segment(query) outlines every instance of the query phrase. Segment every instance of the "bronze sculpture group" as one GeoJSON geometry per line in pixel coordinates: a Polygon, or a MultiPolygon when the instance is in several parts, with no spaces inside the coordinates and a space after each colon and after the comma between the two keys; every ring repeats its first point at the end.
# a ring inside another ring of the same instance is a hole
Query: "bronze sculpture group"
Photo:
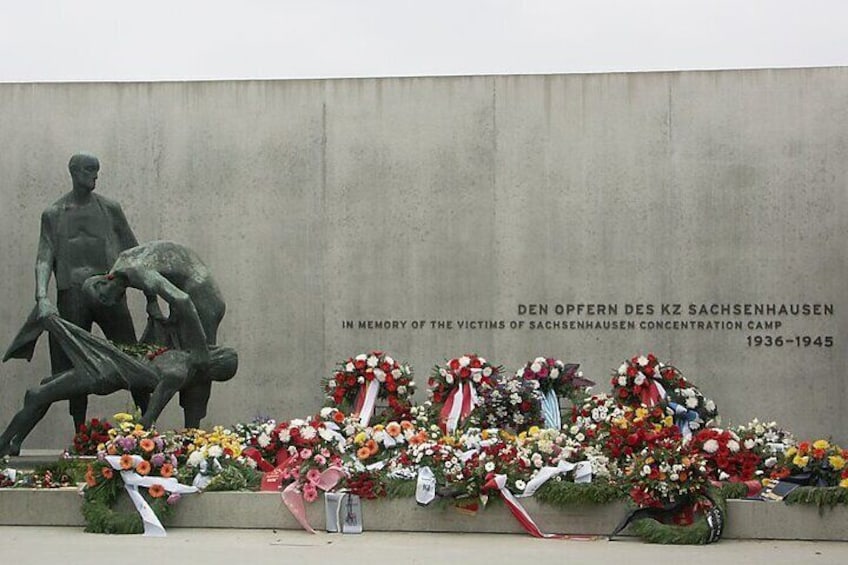
{"type": "Polygon", "coordinates": [[[36,340],[44,330],[50,335],[51,375],[26,393],[24,405],[0,436],[0,456],[19,453],[21,443],[54,402],[68,399],[75,428],[85,421],[88,394],[106,395],[121,389],[129,390],[142,415],[142,425],[151,426],[171,398],[179,391],[186,427],[198,427],[206,412],[212,381],[230,380],[237,370],[238,359],[235,350],[216,345],[218,327],[225,312],[225,302],[208,268],[192,250],[170,241],[156,241],[139,245],[118,203],[94,193],[100,167],[97,157],[77,153],[69,162],[73,189],[43,211],[35,272],[35,307],[4,356],[4,361],[13,358],[31,359],[36,340]],[[136,335],[124,293],[129,287],[142,291],[146,295],[148,320],[141,342],[163,346],[164,352],[157,356],[137,358],[123,352],[116,344],[136,344],[136,335]],[[56,283],[56,304],[50,301],[46,292],[52,275],[56,283]],[[100,327],[107,341],[89,333],[94,322],[100,327]],[[168,317],[162,314],[158,300],[168,303],[168,317]]]}

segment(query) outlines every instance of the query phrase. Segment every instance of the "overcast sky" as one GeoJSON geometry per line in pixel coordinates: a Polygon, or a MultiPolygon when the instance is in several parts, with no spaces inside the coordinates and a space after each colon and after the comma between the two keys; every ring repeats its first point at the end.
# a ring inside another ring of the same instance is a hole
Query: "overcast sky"
{"type": "Polygon", "coordinates": [[[0,0],[0,81],[121,81],[499,74],[819,66],[848,65],[848,0],[835,0],[341,0],[0,0]]]}

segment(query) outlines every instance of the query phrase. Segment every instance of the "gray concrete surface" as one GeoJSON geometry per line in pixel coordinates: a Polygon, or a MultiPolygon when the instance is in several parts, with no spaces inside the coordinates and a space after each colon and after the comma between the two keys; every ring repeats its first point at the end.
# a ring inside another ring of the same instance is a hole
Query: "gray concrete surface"
{"type": "MultiPolygon", "coordinates": [[[[322,398],[316,383],[343,357],[377,347],[413,364],[422,386],[433,363],[473,350],[512,369],[541,353],[577,362],[606,390],[608,372],[628,356],[649,351],[675,364],[717,402],[726,422],[774,418],[803,437],[830,436],[848,442],[848,413],[841,409],[846,397],[845,296],[848,183],[848,67],[675,73],[128,84],[0,84],[0,259],[3,263],[0,344],[8,344],[32,304],[34,257],[40,211],[69,188],[66,159],[81,148],[98,154],[103,164],[97,190],[120,201],[140,241],[168,238],[193,247],[212,267],[229,305],[219,338],[241,352],[241,371],[234,381],[215,385],[207,423],[230,423],[262,414],[289,419],[315,412],[322,398]],[[742,321],[740,330],[528,330],[529,321],[619,321],[742,321]],[[832,303],[834,315],[688,315],[688,304],[832,303]],[[748,346],[748,336],[832,336],[835,346],[748,346]],[[556,304],[617,304],[617,315],[555,316],[556,304]],[[404,329],[343,329],[343,321],[407,321],[404,329]],[[506,322],[506,329],[457,329],[462,320],[506,322]],[[519,304],[547,304],[546,316],[518,316],[519,304]],[[626,314],[625,305],[653,305],[655,314],[626,314]],[[781,322],[780,329],[748,330],[747,322],[781,322]],[[660,304],[682,304],[683,315],[659,313],[660,304]],[[453,329],[432,328],[439,321],[453,321],[453,329]],[[525,321],[523,329],[509,330],[509,321],[525,321]]],[[[27,388],[48,372],[46,345],[40,344],[35,362],[0,365],[0,427],[8,422],[27,388]]],[[[62,447],[70,442],[70,421],[63,406],[53,408],[24,447],[62,447]]],[[[105,416],[128,407],[129,394],[92,401],[90,415],[105,416]]],[[[161,427],[176,427],[182,419],[175,405],[164,414],[161,427]]],[[[133,306],[140,315],[143,301],[134,296],[133,306]]]]}
{"type": "Polygon", "coordinates": [[[60,562],[71,565],[108,557],[118,559],[123,564],[148,564],[153,559],[177,562],[220,564],[289,562],[301,564],[364,563],[426,564],[433,563],[493,564],[523,562],[528,563],[592,563],[596,562],[645,564],[661,562],[713,565],[717,563],[825,564],[844,563],[848,556],[848,543],[828,542],[723,541],[709,546],[655,546],[632,540],[610,541],[540,540],[521,535],[377,533],[369,531],[361,535],[319,534],[266,530],[218,530],[190,529],[172,530],[167,538],[146,538],[139,536],[109,536],[83,533],[77,528],[0,527],[0,539],[4,540],[3,562],[22,564],[60,562]]]}

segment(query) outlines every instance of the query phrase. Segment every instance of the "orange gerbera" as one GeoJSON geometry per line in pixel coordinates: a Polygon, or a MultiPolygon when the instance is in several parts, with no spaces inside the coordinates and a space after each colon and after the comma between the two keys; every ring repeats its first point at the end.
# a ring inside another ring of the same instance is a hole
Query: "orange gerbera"
{"type": "Polygon", "coordinates": [[[174,468],[172,464],[168,463],[164,463],[160,469],[160,473],[163,478],[170,478],[174,472],[174,468]]]}
{"type": "Polygon", "coordinates": [[[379,449],[379,447],[376,441],[372,439],[370,439],[366,442],[365,446],[369,451],[371,455],[374,455],[378,453],[379,449]]]}
{"type": "Polygon", "coordinates": [[[357,457],[361,460],[363,460],[368,459],[371,455],[371,453],[368,447],[363,446],[358,449],[356,453],[357,453],[357,457]]]}
{"type": "Polygon", "coordinates": [[[120,459],[120,465],[122,470],[129,470],[133,468],[134,464],[134,460],[132,456],[128,454],[123,454],[120,459]]]}
{"type": "Polygon", "coordinates": [[[93,468],[89,465],[86,472],[85,477],[86,484],[91,488],[95,487],[98,484],[93,471],[93,468]]]}
{"type": "Polygon", "coordinates": [[[151,465],[149,461],[143,460],[138,463],[135,470],[138,474],[145,476],[149,474],[151,470],[151,465]]]}
{"type": "Polygon", "coordinates": [[[107,454],[110,455],[117,455],[117,449],[115,445],[114,444],[110,444],[107,448],[107,454]]]}
{"type": "Polygon", "coordinates": [[[411,445],[419,445],[427,440],[427,433],[422,430],[414,435],[408,440],[411,445]]]}
{"type": "Polygon", "coordinates": [[[155,442],[149,438],[144,438],[139,442],[139,446],[140,446],[142,450],[148,453],[152,452],[155,448],[155,442]]]}
{"type": "Polygon", "coordinates": [[[406,430],[410,430],[414,428],[414,426],[411,421],[405,420],[404,420],[400,422],[400,424],[401,428],[406,431],[406,430]]]}
{"type": "Polygon", "coordinates": [[[156,498],[160,498],[165,495],[165,490],[162,485],[157,483],[150,486],[148,490],[151,497],[156,498]]]}
{"type": "Polygon", "coordinates": [[[344,413],[340,411],[336,411],[333,415],[332,419],[333,418],[334,422],[339,424],[343,422],[345,418],[345,417],[344,413]]]}
{"type": "Polygon", "coordinates": [[[396,422],[390,422],[386,427],[386,432],[392,437],[397,437],[401,432],[401,425],[396,422]]]}
{"type": "Polygon", "coordinates": [[[101,469],[101,473],[104,478],[108,480],[113,478],[114,474],[113,469],[110,467],[104,467],[101,469]]]}

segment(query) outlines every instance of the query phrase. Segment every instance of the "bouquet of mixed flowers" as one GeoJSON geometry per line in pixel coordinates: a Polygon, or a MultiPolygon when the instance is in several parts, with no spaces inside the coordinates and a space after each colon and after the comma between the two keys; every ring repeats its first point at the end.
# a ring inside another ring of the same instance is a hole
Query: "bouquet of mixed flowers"
{"type": "Polygon", "coordinates": [[[574,402],[580,402],[585,395],[587,389],[596,383],[582,377],[582,373],[578,373],[579,364],[567,364],[560,360],[552,358],[538,357],[517,371],[516,376],[536,384],[543,397],[542,408],[545,418],[545,427],[557,429],[561,427],[561,416],[559,402],[559,398],[565,397],[570,399],[574,402]]]}
{"type": "Polygon", "coordinates": [[[609,434],[609,430],[612,422],[624,416],[626,410],[613,396],[603,393],[594,395],[588,398],[579,406],[572,406],[571,417],[571,424],[568,428],[569,434],[581,443],[589,445],[602,443],[609,434]]]}
{"type": "Polygon", "coordinates": [[[83,456],[96,455],[100,447],[109,440],[109,431],[113,427],[106,419],[101,419],[93,418],[87,422],[80,424],[73,438],[72,445],[69,451],[70,454],[83,456]]]}
{"type": "Polygon", "coordinates": [[[631,498],[641,507],[654,507],[661,508],[679,504],[694,504],[699,496],[705,493],[709,485],[706,465],[703,459],[696,453],[691,453],[682,446],[679,437],[660,442],[635,457],[626,478],[629,484],[631,498]]]}
{"type": "Polygon", "coordinates": [[[243,456],[245,448],[242,436],[231,430],[216,425],[211,431],[207,431],[196,429],[189,429],[173,436],[172,441],[179,446],[176,453],[182,479],[201,489],[207,489],[214,478],[226,473],[226,469],[232,466],[244,466],[255,467],[254,461],[243,456]]]}
{"type": "Polygon", "coordinates": [[[611,473],[617,473],[629,467],[633,458],[644,452],[649,452],[660,445],[679,445],[681,437],[679,429],[674,425],[671,417],[667,415],[661,406],[646,407],[642,406],[635,409],[626,407],[622,416],[618,417],[612,421],[605,438],[599,442],[600,449],[609,459],[611,473]]]}
{"type": "Polygon", "coordinates": [[[848,459],[848,450],[843,449],[827,440],[821,439],[813,442],[803,441],[785,451],[783,460],[772,472],[772,478],[783,479],[788,479],[794,482],[812,486],[838,486],[848,488],[848,468],[845,463],[848,459]]]}
{"type": "Polygon", "coordinates": [[[757,475],[769,475],[774,467],[782,460],[785,452],[797,443],[790,432],[780,427],[774,422],[763,423],[756,418],[745,425],[736,426],[733,430],[739,437],[744,447],[752,451],[758,455],[761,462],[758,467],[757,475]]]}
{"type": "Polygon", "coordinates": [[[745,445],[734,431],[711,428],[702,430],[693,436],[689,448],[704,459],[708,474],[710,479],[720,481],[747,481],[753,479],[762,460],[760,456],[745,445]]]}
{"type": "MultiPolygon", "coordinates": [[[[544,425],[545,419],[542,414],[543,397],[534,382],[514,377],[504,377],[493,382],[493,387],[484,387],[481,392],[480,415],[480,426],[487,428],[501,428],[516,433],[523,431],[533,426],[544,425]]],[[[555,410],[559,412],[558,402],[555,410]]]]}
{"type": "Polygon", "coordinates": [[[333,375],[324,381],[323,388],[328,400],[328,406],[334,406],[359,415],[362,424],[367,426],[374,413],[377,399],[384,399],[388,406],[378,416],[383,420],[397,420],[408,418],[415,387],[411,368],[406,364],[400,363],[380,350],[354,356],[341,363],[333,375]]]}
{"type": "Polygon", "coordinates": [[[680,375],[673,384],[667,388],[665,401],[668,413],[672,415],[676,424],[685,438],[703,428],[714,425],[718,416],[716,405],[711,399],[707,399],[698,389],[680,375]]]}
{"type": "Polygon", "coordinates": [[[248,423],[236,423],[233,427],[234,433],[240,438],[240,442],[244,447],[243,454],[253,462],[252,466],[258,466],[264,471],[271,470],[278,449],[273,440],[274,431],[277,425],[276,419],[264,417],[259,417],[248,423]]]}
{"type": "MultiPolygon", "coordinates": [[[[531,470],[531,480],[543,467],[556,467],[562,462],[575,464],[587,460],[591,466],[593,476],[605,478],[609,478],[609,461],[606,455],[602,454],[594,445],[584,444],[568,433],[550,428],[542,429],[535,426],[517,436],[516,443],[522,452],[522,456],[528,460],[528,466],[531,470]]],[[[556,480],[562,480],[562,476],[558,476],[556,480]]]]}
{"type": "Polygon", "coordinates": [[[480,395],[484,389],[492,387],[502,372],[502,368],[491,364],[477,354],[468,354],[450,360],[443,366],[434,368],[428,381],[428,397],[437,416],[440,425],[447,433],[452,433],[466,421],[473,411],[480,403],[480,395]]]}

